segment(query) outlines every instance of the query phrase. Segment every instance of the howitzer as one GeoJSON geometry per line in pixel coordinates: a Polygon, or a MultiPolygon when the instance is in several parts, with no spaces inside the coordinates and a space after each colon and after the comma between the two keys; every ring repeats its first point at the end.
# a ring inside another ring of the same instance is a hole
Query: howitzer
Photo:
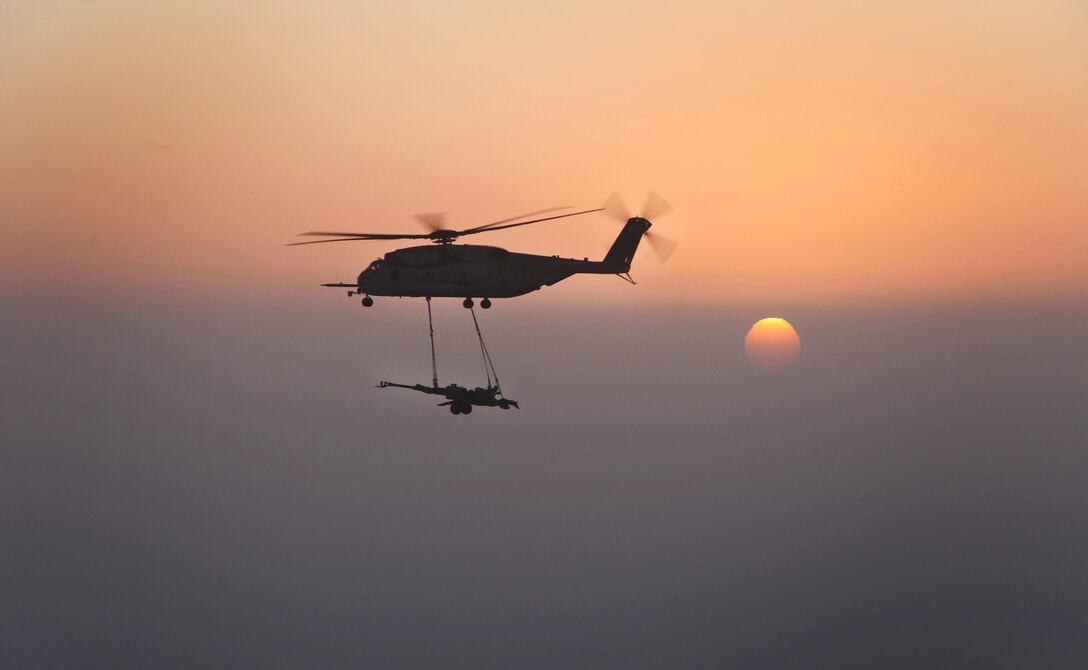
{"type": "Polygon", "coordinates": [[[505,410],[511,407],[520,408],[516,401],[503,397],[500,388],[496,385],[491,385],[469,389],[456,384],[451,384],[447,386],[427,386],[420,384],[411,385],[382,381],[376,387],[381,388],[395,387],[418,391],[427,394],[442,396],[446,398],[445,402],[438,403],[438,406],[449,406],[451,413],[456,414],[469,414],[474,406],[499,407],[505,410]]]}

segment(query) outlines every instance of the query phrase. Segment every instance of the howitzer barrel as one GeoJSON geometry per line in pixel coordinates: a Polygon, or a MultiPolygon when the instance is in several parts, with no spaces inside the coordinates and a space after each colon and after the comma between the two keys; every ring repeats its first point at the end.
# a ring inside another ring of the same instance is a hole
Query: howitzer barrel
{"type": "Polygon", "coordinates": [[[411,389],[415,389],[418,385],[408,385],[396,383],[385,381],[381,381],[376,385],[378,388],[395,387],[411,389]]]}

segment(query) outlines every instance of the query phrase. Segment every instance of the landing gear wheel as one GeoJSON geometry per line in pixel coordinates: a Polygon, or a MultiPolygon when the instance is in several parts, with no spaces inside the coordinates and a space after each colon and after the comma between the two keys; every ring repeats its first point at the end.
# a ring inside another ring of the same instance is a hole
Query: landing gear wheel
{"type": "Polygon", "coordinates": [[[492,303],[489,298],[484,298],[481,302],[480,304],[483,309],[490,309],[492,305],[492,303]]]}
{"type": "Polygon", "coordinates": [[[474,305],[473,299],[471,298],[466,298],[463,302],[463,306],[467,309],[471,309],[474,305]]]}
{"type": "Polygon", "coordinates": [[[367,296],[363,298],[361,302],[364,307],[368,307],[372,306],[374,302],[372,298],[369,296],[367,296]]]}

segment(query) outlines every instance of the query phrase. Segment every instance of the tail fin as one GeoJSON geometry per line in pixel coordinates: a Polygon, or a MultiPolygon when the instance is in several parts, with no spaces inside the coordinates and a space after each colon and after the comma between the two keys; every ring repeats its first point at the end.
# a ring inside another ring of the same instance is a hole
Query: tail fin
{"type": "Polygon", "coordinates": [[[629,271],[632,260],[644,233],[653,225],[646,218],[634,217],[628,220],[603,260],[604,264],[610,272],[622,273],[629,271]]]}

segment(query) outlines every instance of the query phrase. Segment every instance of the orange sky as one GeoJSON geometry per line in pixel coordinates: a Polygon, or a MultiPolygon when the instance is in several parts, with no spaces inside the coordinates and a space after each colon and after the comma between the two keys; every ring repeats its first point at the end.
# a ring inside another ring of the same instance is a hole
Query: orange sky
{"type": "MultiPolygon", "coordinates": [[[[216,3],[15,1],[0,6],[0,273],[4,293],[55,290],[79,284],[117,293],[160,290],[232,300],[257,289],[312,300],[315,282],[350,280],[366,262],[395,247],[367,242],[291,249],[280,246],[298,231],[321,228],[417,232],[411,214],[448,209],[455,227],[555,205],[595,206],[618,189],[635,205],[648,187],[662,193],[677,209],[654,229],[681,241],[677,253],[665,267],[644,255],[632,269],[645,295],[703,302],[1075,297],[1088,296],[1088,11],[1084,2],[757,2],[710,8],[711,3],[557,3],[535,10],[501,2],[435,3],[263,2],[223,9],[216,3]]],[[[496,234],[487,241],[521,251],[600,257],[616,233],[616,223],[594,216],[496,234]]],[[[585,284],[586,300],[609,299],[596,285],[585,284]]]]}

